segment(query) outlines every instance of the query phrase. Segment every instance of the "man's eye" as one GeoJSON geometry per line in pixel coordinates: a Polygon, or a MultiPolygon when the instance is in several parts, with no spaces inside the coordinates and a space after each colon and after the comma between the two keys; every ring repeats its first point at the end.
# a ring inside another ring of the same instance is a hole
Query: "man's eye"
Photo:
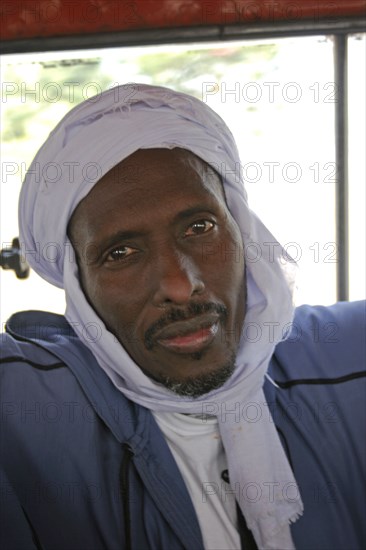
{"type": "Polygon", "coordinates": [[[185,231],[185,236],[199,235],[202,234],[206,233],[212,230],[215,224],[212,222],[208,220],[198,220],[190,225],[186,232],[185,231]]]}
{"type": "Polygon", "coordinates": [[[107,263],[108,262],[115,262],[120,261],[128,257],[134,253],[135,249],[132,248],[127,246],[120,246],[110,251],[106,258],[107,263]]]}

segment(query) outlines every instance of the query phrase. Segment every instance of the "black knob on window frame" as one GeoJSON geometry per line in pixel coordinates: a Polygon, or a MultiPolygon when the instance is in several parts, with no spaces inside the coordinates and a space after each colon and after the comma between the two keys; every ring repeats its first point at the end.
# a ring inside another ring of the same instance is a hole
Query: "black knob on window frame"
{"type": "Polygon", "coordinates": [[[5,248],[0,251],[0,265],[3,269],[7,270],[11,270],[15,271],[16,277],[19,279],[24,279],[28,278],[30,272],[30,268],[28,264],[22,256],[21,253],[19,238],[15,237],[12,241],[12,246],[8,248],[5,248]]]}

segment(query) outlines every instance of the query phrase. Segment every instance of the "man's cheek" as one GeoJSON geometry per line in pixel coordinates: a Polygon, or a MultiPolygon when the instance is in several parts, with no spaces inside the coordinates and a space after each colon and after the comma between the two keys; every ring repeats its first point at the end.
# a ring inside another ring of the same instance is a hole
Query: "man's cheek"
{"type": "Polygon", "coordinates": [[[136,323],[131,320],[124,322],[117,318],[112,324],[110,329],[116,337],[117,339],[127,351],[130,351],[137,346],[143,345],[143,337],[137,333],[136,328],[136,323]]]}

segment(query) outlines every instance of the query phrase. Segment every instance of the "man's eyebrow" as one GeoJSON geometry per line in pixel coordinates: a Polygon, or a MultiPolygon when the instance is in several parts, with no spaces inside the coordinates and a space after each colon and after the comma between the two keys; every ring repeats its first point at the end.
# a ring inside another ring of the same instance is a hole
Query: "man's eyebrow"
{"type": "Polygon", "coordinates": [[[98,243],[98,248],[105,249],[122,242],[128,240],[140,237],[146,234],[142,231],[131,231],[128,230],[124,231],[118,231],[101,239],[98,243]]]}
{"type": "Polygon", "coordinates": [[[199,204],[186,209],[180,212],[175,216],[174,221],[183,221],[193,215],[200,213],[214,213],[212,207],[206,203],[207,204],[199,204]]]}

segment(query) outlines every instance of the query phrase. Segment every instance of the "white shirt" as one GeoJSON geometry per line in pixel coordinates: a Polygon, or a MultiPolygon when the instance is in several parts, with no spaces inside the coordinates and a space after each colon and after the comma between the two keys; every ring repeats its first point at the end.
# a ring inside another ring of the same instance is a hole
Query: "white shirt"
{"type": "Polygon", "coordinates": [[[227,469],[227,463],[219,432],[217,419],[213,417],[175,413],[152,412],[167,441],[185,482],[196,512],[206,550],[236,550],[241,548],[240,539],[237,527],[237,517],[235,495],[229,484],[222,479],[222,472],[227,469]]]}

